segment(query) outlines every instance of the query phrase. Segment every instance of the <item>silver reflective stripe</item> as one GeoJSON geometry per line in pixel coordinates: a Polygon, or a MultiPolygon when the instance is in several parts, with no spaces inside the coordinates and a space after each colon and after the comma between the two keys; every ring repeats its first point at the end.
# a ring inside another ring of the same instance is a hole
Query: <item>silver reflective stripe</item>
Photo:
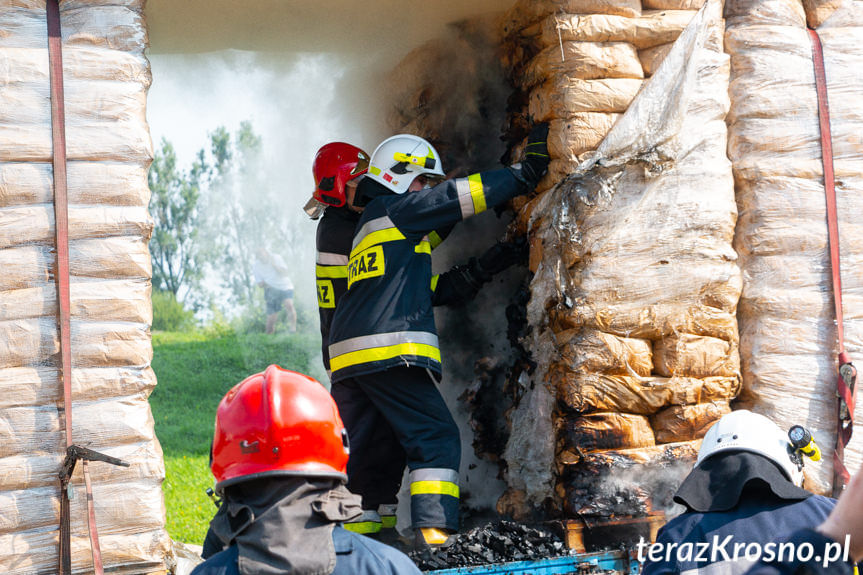
{"type": "Polygon", "coordinates": [[[376,510],[363,510],[362,514],[358,517],[357,517],[345,523],[375,522],[380,523],[381,522],[381,518],[379,514],[376,510]]]}
{"type": "Polygon", "coordinates": [[[735,560],[723,561],[710,564],[703,567],[683,571],[680,575],[742,575],[756,562],[742,557],[741,557],[735,560]]]}
{"type": "Polygon", "coordinates": [[[355,233],[352,248],[355,248],[364,238],[364,237],[373,232],[396,227],[394,223],[388,216],[383,216],[367,222],[355,233]]]}
{"type": "Polygon", "coordinates": [[[416,343],[429,345],[438,348],[438,337],[434,334],[426,332],[414,331],[406,331],[404,332],[395,332],[356,337],[333,344],[329,346],[330,357],[333,358],[348,353],[365,349],[389,346],[405,343],[416,343]]]}
{"type": "Polygon", "coordinates": [[[465,219],[475,214],[474,204],[470,189],[470,182],[465,178],[458,178],[455,181],[462,218],[465,219]]]}
{"type": "Polygon", "coordinates": [[[443,481],[458,484],[459,476],[458,471],[444,468],[424,468],[422,469],[417,469],[410,472],[409,479],[411,483],[421,481],[443,481]]]}
{"type": "Polygon", "coordinates": [[[349,257],[345,254],[328,253],[324,252],[318,252],[316,263],[320,265],[337,265],[339,266],[348,265],[349,261],[349,257]]]}

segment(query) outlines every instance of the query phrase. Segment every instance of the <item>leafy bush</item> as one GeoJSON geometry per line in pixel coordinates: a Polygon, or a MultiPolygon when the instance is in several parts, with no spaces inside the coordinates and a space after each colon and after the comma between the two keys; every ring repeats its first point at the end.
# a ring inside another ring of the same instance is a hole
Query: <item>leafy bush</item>
{"type": "Polygon", "coordinates": [[[153,314],[153,322],[152,329],[162,331],[182,332],[191,330],[195,327],[194,312],[190,310],[185,309],[182,303],[178,302],[174,294],[170,291],[158,290],[153,290],[152,296],[153,314]]]}

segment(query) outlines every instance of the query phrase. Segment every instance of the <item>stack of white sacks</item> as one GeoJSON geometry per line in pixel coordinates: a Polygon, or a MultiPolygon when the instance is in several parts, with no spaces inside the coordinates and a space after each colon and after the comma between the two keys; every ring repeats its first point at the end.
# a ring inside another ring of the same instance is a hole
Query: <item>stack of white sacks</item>
{"type": "Polygon", "coordinates": [[[548,175],[537,188],[538,193],[547,190],[575,168],[584,154],[595,149],[636,95],[646,77],[650,76],[703,1],[667,3],[658,11],[655,2],[634,0],[519,0],[504,16],[502,26],[504,41],[504,59],[516,87],[524,93],[527,106],[515,122],[546,121],[550,123],[549,143],[552,160],[548,175]]]}
{"type": "MultiPolygon", "coordinates": [[[[744,280],[739,317],[744,390],[741,405],[763,413],[784,427],[797,423],[810,427],[825,455],[820,463],[806,462],[807,488],[829,495],[833,482],[832,456],[836,433],[837,332],[835,327],[817,99],[812,50],[806,23],[815,26],[823,44],[830,110],[839,223],[846,348],[857,365],[863,363],[863,252],[860,218],[863,208],[863,117],[859,99],[863,89],[863,7],[859,1],[737,0],[726,2],[726,45],[732,64],[729,154],[733,162],[740,216],[735,238],[744,280]]],[[[858,470],[863,452],[863,436],[858,429],[846,453],[846,464],[852,473],[858,470]]],[[[857,421],[863,421],[863,404],[857,408],[857,421]]]]}
{"type": "MultiPolygon", "coordinates": [[[[144,112],[151,71],[144,52],[147,42],[142,0],[67,0],[61,3],[68,157],[69,229],[71,263],[73,442],[131,463],[128,469],[97,462],[90,465],[98,527],[105,567],[128,573],[162,572],[170,542],[164,529],[164,505],[161,490],[164,467],[147,399],[156,382],[150,364],[152,353],[149,330],[151,319],[149,238],[152,230],[147,175],[153,152],[144,112]]],[[[51,112],[45,0],[18,0],[0,10],[0,97],[4,104],[0,126],[0,404],[0,569],[4,573],[48,573],[56,571],[59,521],[59,486],[57,477],[65,452],[63,394],[60,373],[58,307],[54,278],[55,260],[51,112]]],[[[72,479],[72,556],[75,573],[92,570],[83,481],[79,464],[72,479]]]]}
{"type": "MultiPolygon", "coordinates": [[[[557,440],[553,455],[557,494],[567,514],[580,516],[635,515],[647,513],[666,503],[643,496],[680,479],[697,451],[699,440],[714,421],[727,411],[740,386],[736,308],[742,285],[732,242],[737,214],[731,165],[726,156],[729,60],[722,47],[723,27],[720,2],[711,0],[690,26],[592,154],[573,154],[580,162],[571,179],[537,201],[528,224],[536,270],[528,312],[532,328],[529,345],[540,367],[534,379],[545,383],[529,393],[553,393],[556,398],[554,424],[557,440]],[[669,474],[648,474],[652,466],[667,466],[677,459],[686,463],[669,474]],[[649,476],[660,482],[652,487],[649,476]]],[[[520,489],[517,473],[549,462],[525,462],[518,454],[521,446],[539,433],[532,426],[514,427],[507,458],[515,489],[520,489]]]]}

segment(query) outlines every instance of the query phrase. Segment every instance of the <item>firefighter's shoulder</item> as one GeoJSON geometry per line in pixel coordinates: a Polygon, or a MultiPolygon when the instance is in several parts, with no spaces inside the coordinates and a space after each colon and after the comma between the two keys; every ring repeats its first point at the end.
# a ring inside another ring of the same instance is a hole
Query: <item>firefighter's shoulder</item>
{"type": "Polygon", "coordinates": [[[420,571],[414,563],[401,551],[368,537],[351,532],[339,526],[334,528],[333,537],[337,558],[336,567],[332,575],[420,575],[420,571]]]}

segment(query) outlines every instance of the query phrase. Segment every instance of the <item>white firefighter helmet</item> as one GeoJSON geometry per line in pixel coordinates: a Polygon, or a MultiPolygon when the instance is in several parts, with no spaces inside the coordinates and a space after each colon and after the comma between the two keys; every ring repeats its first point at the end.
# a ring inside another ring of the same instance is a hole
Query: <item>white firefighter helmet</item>
{"type": "Polygon", "coordinates": [[[762,415],[746,410],[737,410],[725,415],[707,431],[698,454],[696,466],[715,454],[730,451],[744,451],[764,456],[778,465],[790,481],[801,487],[803,480],[802,465],[793,456],[795,451],[787,435],[773,421],[762,415]]]}
{"type": "Polygon", "coordinates": [[[404,194],[416,176],[425,175],[441,179],[445,177],[440,157],[432,145],[422,138],[413,135],[401,134],[389,138],[383,141],[372,154],[367,177],[371,178],[397,194],[404,194]]]}

